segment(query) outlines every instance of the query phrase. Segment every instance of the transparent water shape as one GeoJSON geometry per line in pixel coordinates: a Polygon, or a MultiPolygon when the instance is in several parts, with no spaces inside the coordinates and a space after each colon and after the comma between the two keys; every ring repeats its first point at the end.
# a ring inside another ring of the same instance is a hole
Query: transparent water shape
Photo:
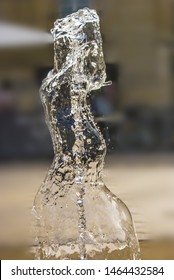
{"type": "Polygon", "coordinates": [[[43,81],[40,92],[47,122],[52,138],[55,156],[45,179],[36,195],[33,208],[37,222],[36,229],[36,236],[37,248],[35,254],[37,259],[139,259],[139,247],[130,212],[124,203],[109,191],[103,182],[101,172],[103,167],[106,150],[105,142],[91,113],[90,107],[85,100],[90,92],[108,84],[106,80],[105,64],[103,56],[102,45],[98,15],[95,10],[85,8],[62,19],[58,19],[51,30],[54,40],[54,67],[43,81]]]}

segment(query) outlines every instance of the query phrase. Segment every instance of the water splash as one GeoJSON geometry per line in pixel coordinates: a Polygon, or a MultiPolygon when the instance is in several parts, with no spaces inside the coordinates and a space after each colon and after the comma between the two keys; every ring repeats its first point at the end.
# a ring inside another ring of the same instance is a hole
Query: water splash
{"type": "Polygon", "coordinates": [[[42,84],[40,92],[47,122],[52,138],[55,156],[51,167],[48,172],[44,181],[35,197],[34,207],[36,214],[37,258],[48,259],[90,259],[95,258],[104,259],[112,257],[119,259],[138,259],[139,248],[133,225],[131,216],[126,206],[106,188],[102,180],[101,172],[103,167],[106,150],[105,142],[94,120],[89,106],[86,101],[87,95],[92,91],[109,84],[106,79],[105,65],[103,55],[98,14],[93,10],[85,8],[62,19],[57,20],[51,32],[54,39],[54,69],[49,72],[42,84]]]}

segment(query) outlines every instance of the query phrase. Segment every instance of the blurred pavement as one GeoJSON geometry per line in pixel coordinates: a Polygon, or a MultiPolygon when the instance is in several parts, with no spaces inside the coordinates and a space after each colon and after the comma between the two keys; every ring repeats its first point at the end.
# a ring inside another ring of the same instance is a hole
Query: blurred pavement
{"type": "MultiPolygon", "coordinates": [[[[174,235],[174,185],[174,155],[128,155],[124,156],[114,155],[109,155],[106,160],[106,164],[103,173],[103,177],[107,187],[115,194],[124,201],[129,208],[132,214],[137,232],[139,240],[159,238],[172,238],[174,235]]],[[[42,163],[21,163],[1,166],[0,171],[1,184],[0,185],[0,224],[1,222],[0,244],[8,242],[11,240],[25,240],[25,235],[21,229],[20,224],[23,228],[28,216],[29,217],[35,195],[49,167],[49,162],[42,163]]],[[[28,233],[27,224],[25,227],[28,233]]]]}

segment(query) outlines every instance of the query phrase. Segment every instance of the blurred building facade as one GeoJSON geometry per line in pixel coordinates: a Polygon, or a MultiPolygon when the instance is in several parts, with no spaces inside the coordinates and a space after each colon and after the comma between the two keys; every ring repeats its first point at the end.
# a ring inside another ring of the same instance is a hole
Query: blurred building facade
{"type": "Polygon", "coordinates": [[[161,107],[168,106],[173,103],[172,84],[173,79],[171,69],[171,62],[173,54],[173,14],[174,12],[172,0],[135,0],[131,1],[125,0],[121,1],[110,0],[109,2],[100,0],[95,0],[95,5],[99,10],[104,38],[104,45],[107,62],[116,63],[120,64],[120,84],[122,92],[120,102],[123,107],[128,105],[157,106],[161,107]]]}
{"type": "Polygon", "coordinates": [[[24,25],[32,26],[36,28],[41,28],[45,30],[50,30],[48,29],[52,28],[53,21],[57,18],[58,14],[58,1],[54,0],[29,0],[25,1],[19,0],[1,0],[0,5],[0,16],[2,20],[8,21],[24,25]]]}
{"type": "MultiPolygon", "coordinates": [[[[48,31],[52,28],[55,20],[85,6],[96,9],[100,17],[104,52],[108,79],[113,81],[113,85],[102,91],[100,98],[98,93],[96,99],[92,100],[95,115],[102,118],[100,122],[106,139],[111,138],[111,142],[121,150],[148,149],[153,150],[158,147],[159,149],[174,148],[174,55],[174,0],[111,0],[107,1],[103,0],[31,0],[24,1],[19,0],[0,0],[0,14],[1,20],[48,31]],[[113,119],[104,118],[108,115],[115,115],[113,119]]],[[[31,48],[7,50],[1,49],[0,54],[1,65],[0,66],[1,110],[12,105],[4,105],[4,93],[15,92],[15,98],[12,98],[15,110],[24,116],[30,111],[33,117],[33,112],[37,112],[39,120],[39,114],[43,114],[40,108],[38,89],[41,81],[53,64],[53,45],[31,48]]],[[[41,129],[36,141],[38,146],[33,151],[33,155],[39,148],[39,143],[47,131],[46,125],[45,129],[41,129]]],[[[45,145],[40,153],[46,150],[45,145]]],[[[31,127],[32,135],[34,130],[31,127]]]]}
{"type": "MultiPolygon", "coordinates": [[[[167,106],[173,103],[173,68],[173,46],[174,24],[173,20],[174,8],[174,0],[134,0],[130,1],[126,0],[121,1],[117,0],[111,0],[108,2],[104,0],[34,0],[27,1],[15,0],[1,0],[0,6],[1,18],[12,22],[43,29],[48,31],[51,29],[56,18],[63,16],[80,8],[88,6],[96,9],[100,16],[104,45],[105,59],[107,63],[115,64],[119,65],[120,73],[120,86],[122,93],[120,99],[120,103],[122,107],[132,104],[142,105],[167,106]]],[[[53,61],[49,61],[50,67],[53,61]]]]}

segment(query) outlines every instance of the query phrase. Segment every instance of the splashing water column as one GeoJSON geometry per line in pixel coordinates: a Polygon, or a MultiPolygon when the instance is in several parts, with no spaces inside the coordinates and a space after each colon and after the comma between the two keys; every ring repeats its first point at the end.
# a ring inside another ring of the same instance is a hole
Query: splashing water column
{"type": "Polygon", "coordinates": [[[40,92],[47,122],[52,138],[55,155],[51,166],[43,182],[36,195],[34,203],[36,226],[36,237],[37,243],[36,258],[45,259],[139,259],[139,247],[130,212],[124,203],[109,191],[103,183],[101,172],[103,167],[106,150],[105,142],[97,126],[91,113],[90,107],[86,102],[86,97],[91,91],[107,85],[105,67],[102,48],[102,42],[98,16],[95,10],[85,8],[62,19],[58,19],[51,30],[54,40],[54,67],[43,81],[40,92]]]}

